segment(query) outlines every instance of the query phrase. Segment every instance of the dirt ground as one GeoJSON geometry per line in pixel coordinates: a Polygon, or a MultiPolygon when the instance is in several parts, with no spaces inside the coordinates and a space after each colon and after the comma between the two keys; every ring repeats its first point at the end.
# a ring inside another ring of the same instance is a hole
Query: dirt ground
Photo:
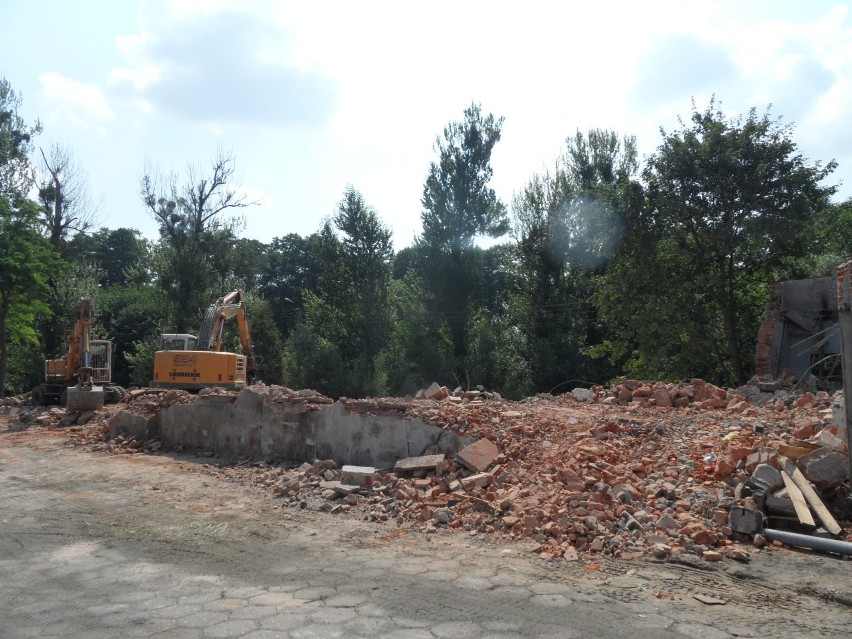
{"type": "Polygon", "coordinates": [[[849,637],[852,626],[852,563],[839,557],[788,549],[753,553],[750,562],[708,563],[688,554],[657,561],[649,556],[628,560],[586,555],[574,563],[537,554],[531,540],[514,541],[471,530],[406,528],[394,522],[361,521],[356,513],[335,515],[300,509],[273,497],[251,467],[221,464],[213,458],[176,454],[117,455],[72,446],[67,429],[32,426],[21,432],[8,432],[8,418],[0,418],[0,568],[18,578],[0,585],[0,637],[50,636],[431,637],[568,637],[572,636],[703,637],[849,637]],[[133,593],[179,591],[202,600],[207,593],[198,583],[215,580],[219,599],[233,593],[233,609],[208,614],[193,626],[190,596],[175,595],[161,615],[149,614],[151,605],[133,607],[133,593]],[[116,571],[75,564],[89,557],[102,561],[133,557],[132,571],[140,571],[139,581],[117,581],[116,571]],[[247,605],[273,595],[292,598],[275,608],[247,605]],[[249,585],[262,588],[241,609],[239,595],[249,585]],[[45,571],[57,570],[57,578],[44,582],[45,571]],[[87,578],[77,584],[78,568],[87,578]],[[334,604],[349,597],[353,605],[334,604]]]}

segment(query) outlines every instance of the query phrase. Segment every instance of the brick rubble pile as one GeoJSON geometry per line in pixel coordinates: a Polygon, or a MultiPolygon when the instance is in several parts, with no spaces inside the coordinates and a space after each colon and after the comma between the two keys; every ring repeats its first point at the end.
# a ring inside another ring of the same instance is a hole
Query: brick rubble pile
{"type": "MultiPolygon", "coordinates": [[[[756,380],[741,389],[725,390],[698,379],[685,384],[645,383],[629,380],[608,388],[578,389],[560,396],[540,395],[515,403],[483,390],[463,392],[433,385],[416,399],[341,400],[349,411],[417,418],[467,437],[475,443],[450,459],[439,453],[400,461],[391,469],[339,468],[332,460],[316,460],[293,469],[260,461],[248,468],[252,483],[263,486],[283,505],[358,516],[399,529],[452,530],[530,540],[543,557],[571,560],[597,554],[619,557],[698,555],[711,562],[723,559],[748,560],[750,553],[771,545],[756,530],[745,530],[736,519],[742,512],[762,512],[768,521],[789,519],[794,508],[778,469],[785,458],[792,459],[816,487],[825,503],[849,531],[850,515],[844,506],[845,455],[844,433],[838,430],[838,394],[800,392],[772,380],[756,380]]],[[[108,437],[108,413],[73,418],[58,407],[32,410],[39,426],[69,426],[72,443],[121,454],[160,451],[162,442],[108,437]]],[[[333,401],[313,391],[261,386],[253,387],[271,402],[291,410],[317,410],[333,401]]],[[[148,416],[173,404],[198,400],[184,391],[147,391],[131,393],[122,407],[148,416]]],[[[21,406],[12,409],[26,420],[33,417],[21,406]]],[[[212,389],[199,394],[234,394],[212,389]]]]}

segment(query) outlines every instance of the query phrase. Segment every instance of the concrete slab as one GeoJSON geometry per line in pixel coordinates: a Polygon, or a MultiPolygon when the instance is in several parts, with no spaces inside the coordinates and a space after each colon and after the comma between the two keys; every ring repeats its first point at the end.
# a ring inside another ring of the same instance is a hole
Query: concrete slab
{"type": "Polygon", "coordinates": [[[472,471],[478,473],[486,471],[492,465],[496,462],[500,452],[496,444],[487,439],[481,439],[476,442],[460,450],[457,455],[457,459],[465,466],[472,471]]]}

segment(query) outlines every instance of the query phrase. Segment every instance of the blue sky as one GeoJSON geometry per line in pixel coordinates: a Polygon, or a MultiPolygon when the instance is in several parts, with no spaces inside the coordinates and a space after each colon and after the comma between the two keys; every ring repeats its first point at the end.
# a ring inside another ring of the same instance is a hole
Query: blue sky
{"type": "Polygon", "coordinates": [[[98,226],[137,228],[154,238],[157,229],[139,199],[139,181],[147,162],[163,171],[185,175],[188,162],[203,168],[220,148],[233,152],[242,190],[264,204],[245,210],[245,235],[265,242],[288,233],[311,234],[332,214],[348,183],[359,189],[393,232],[397,249],[407,246],[420,231],[420,199],[436,136],[473,101],[506,121],[493,157],[494,187],[507,206],[532,175],[551,167],[569,134],[597,126],[636,136],[641,156],[652,153],[660,142],[659,128],[676,129],[678,115],[688,117],[693,97],[702,108],[713,94],[732,116],[772,104],[772,113],[797,126],[793,137],[810,160],[840,162],[832,182],[843,182],[838,197],[852,197],[847,174],[852,163],[852,25],[848,4],[828,2],[486,2],[279,2],[256,0],[0,0],[0,73],[23,99],[23,115],[45,125],[37,144],[46,149],[54,141],[68,148],[84,171],[92,197],[101,202],[98,226]]]}

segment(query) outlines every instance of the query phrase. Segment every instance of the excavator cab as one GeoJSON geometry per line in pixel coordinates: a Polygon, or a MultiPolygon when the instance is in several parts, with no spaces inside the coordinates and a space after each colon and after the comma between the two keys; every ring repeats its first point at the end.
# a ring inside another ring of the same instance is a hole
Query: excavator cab
{"type": "Polygon", "coordinates": [[[196,336],[187,334],[161,334],[158,351],[195,351],[198,347],[198,340],[196,336]]]}

